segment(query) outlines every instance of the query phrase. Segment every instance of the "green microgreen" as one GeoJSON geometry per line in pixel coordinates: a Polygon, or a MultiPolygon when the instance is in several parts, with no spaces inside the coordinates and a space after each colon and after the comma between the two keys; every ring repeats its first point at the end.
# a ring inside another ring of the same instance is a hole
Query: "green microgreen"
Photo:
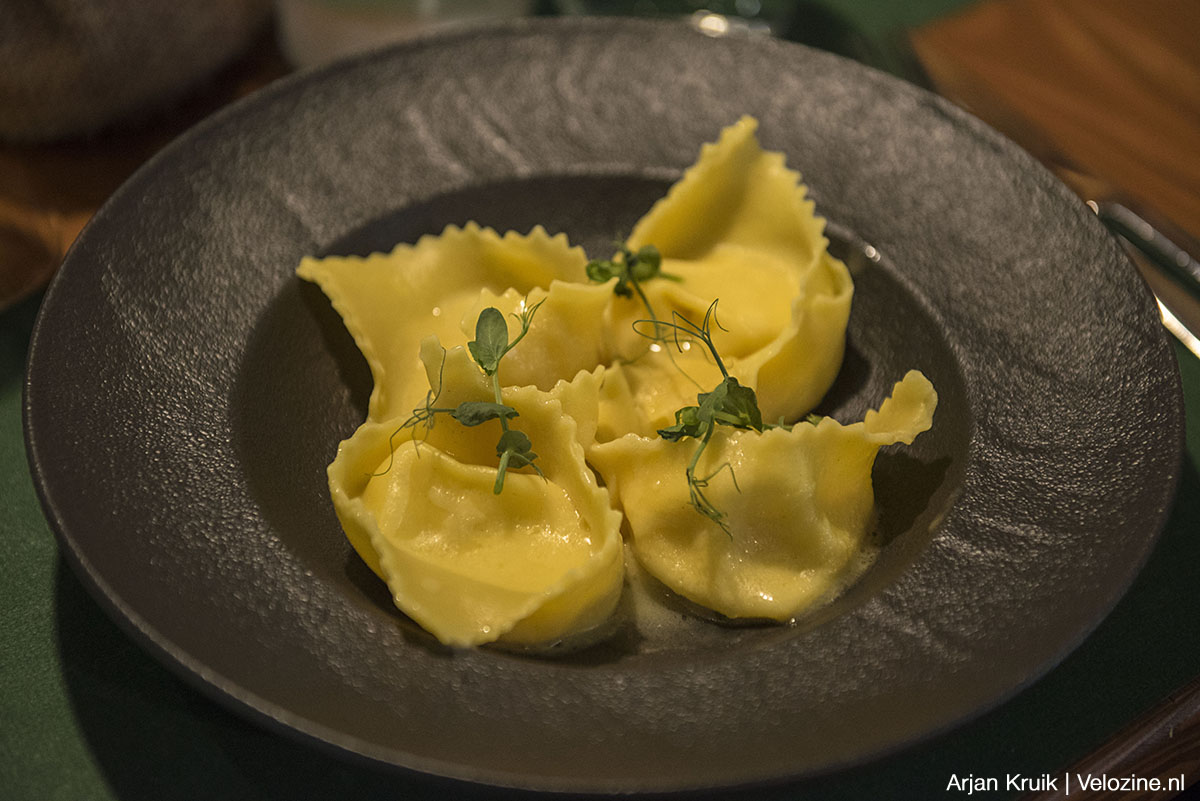
{"type": "Polygon", "coordinates": [[[538,474],[543,475],[540,469],[534,462],[538,455],[532,451],[532,444],[528,436],[519,430],[507,429],[502,434],[495,449],[500,461],[497,477],[494,487],[494,493],[499,494],[503,488],[504,478],[509,468],[516,469],[526,466],[532,467],[538,474]]]}
{"type": "Polygon", "coordinates": [[[668,323],[654,318],[634,321],[633,326],[635,331],[643,336],[656,341],[665,341],[664,331],[671,330],[676,349],[683,351],[682,342],[697,339],[707,348],[718,368],[726,379],[729,375],[712,338],[712,326],[725,330],[717,318],[716,311],[718,300],[714,300],[709,306],[701,323],[696,324],[678,311],[672,311],[673,322],[668,323]],[[653,325],[653,334],[649,334],[639,328],[639,325],[653,325]]]}
{"type": "Polygon", "coordinates": [[[704,493],[712,479],[726,469],[737,489],[736,473],[731,464],[725,463],[706,476],[697,475],[697,466],[718,425],[760,432],[773,426],[764,423],[753,388],[741,385],[736,378],[730,375],[713,341],[712,326],[721,327],[716,315],[717,301],[713,300],[699,325],[678,312],[673,312],[673,322],[667,323],[654,320],[640,320],[633,324],[654,324],[656,339],[663,327],[673,331],[676,346],[681,348],[680,336],[697,339],[705,345],[724,378],[712,391],[697,394],[697,405],[682,407],[675,412],[675,424],[657,432],[667,441],[677,441],[689,437],[697,440],[699,444],[686,470],[691,505],[700,513],[718,525],[727,535],[732,536],[724,514],[711,503],[704,493]]]}
{"type": "MultiPolygon", "coordinates": [[[[698,324],[677,312],[673,312],[673,322],[667,323],[656,320],[639,320],[634,323],[635,330],[647,337],[652,336],[638,329],[639,324],[655,325],[654,339],[660,339],[664,327],[673,330],[676,348],[682,348],[681,336],[685,339],[697,339],[707,348],[724,379],[711,391],[697,394],[697,405],[683,407],[675,411],[675,424],[657,432],[664,440],[677,441],[690,437],[700,442],[685,471],[689,489],[690,503],[696,510],[719,526],[728,536],[732,536],[724,513],[714,506],[704,493],[713,479],[727,469],[735,488],[740,492],[733,466],[727,461],[707,475],[697,475],[697,466],[718,425],[759,432],[772,428],[792,429],[781,420],[778,424],[764,423],[754,389],[740,384],[737,379],[729,374],[713,340],[712,329],[713,325],[724,330],[716,317],[717,299],[708,308],[702,321],[698,324]]],[[[809,414],[804,421],[815,426],[821,419],[820,415],[809,414]]]]}
{"type": "MultiPolygon", "coordinates": [[[[376,477],[384,475],[391,470],[394,459],[394,440],[403,430],[424,427],[426,438],[433,427],[438,413],[453,413],[455,409],[435,406],[442,389],[442,378],[445,362],[445,353],[443,349],[443,358],[439,367],[439,375],[436,389],[432,388],[427,392],[423,403],[414,409],[412,415],[401,424],[389,437],[389,456],[388,465],[381,470],[370,475],[376,477]]],[[[425,437],[418,439],[415,435],[412,440],[415,449],[425,437]]]]}
{"type": "MultiPolygon", "coordinates": [[[[501,433],[496,449],[499,461],[497,478],[493,490],[495,494],[501,494],[507,470],[529,466],[541,476],[542,472],[534,462],[537,456],[527,435],[509,427],[509,420],[520,415],[516,409],[503,403],[498,374],[500,362],[527,334],[535,313],[542,303],[523,308],[521,313],[512,315],[520,326],[520,333],[510,342],[507,322],[503,314],[494,307],[485,308],[476,320],[475,339],[466,344],[475,364],[491,379],[494,401],[465,401],[454,407],[439,407],[435,405],[441,393],[443,361],[439,371],[438,387],[429,391],[424,402],[392,435],[392,439],[405,429],[424,426],[427,434],[433,427],[437,413],[448,414],[463,426],[474,427],[495,419],[500,422],[501,433]]],[[[376,475],[383,475],[392,467],[390,459],[388,467],[376,475]]]]}
{"type": "Polygon", "coordinates": [[[485,374],[490,376],[497,372],[500,360],[508,350],[508,328],[503,314],[495,307],[488,307],[482,311],[477,319],[475,334],[475,339],[467,343],[468,349],[472,357],[485,374]]]}
{"type": "Polygon", "coordinates": [[[681,282],[682,277],[661,270],[662,258],[658,248],[648,243],[637,250],[636,254],[624,245],[618,245],[618,254],[613,260],[590,260],[586,266],[587,277],[594,282],[603,283],[616,278],[613,290],[617,296],[628,298],[636,294],[642,303],[655,326],[656,339],[661,339],[663,329],[659,328],[659,322],[654,310],[641,285],[645,281],[657,278],[681,282]]]}
{"type": "Polygon", "coordinates": [[[449,413],[458,422],[467,427],[473,427],[493,419],[508,419],[518,416],[517,410],[506,405],[488,401],[474,401],[470,402],[464,402],[449,413]]]}
{"type": "Polygon", "coordinates": [[[662,257],[655,245],[646,244],[635,253],[623,245],[619,245],[618,255],[612,260],[590,260],[586,266],[587,277],[594,282],[603,283],[616,278],[617,282],[614,286],[614,293],[622,297],[631,297],[635,291],[641,295],[640,283],[656,277],[679,281],[680,277],[661,271],[662,257]]]}
{"type": "Polygon", "coordinates": [[[499,461],[497,478],[493,490],[495,494],[501,494],[508,469],[529,466],[542,476],[540,468],[534,462],[537,456],[527,435],[509,428],[508,419],[518,416],[516,410],[502,403],[498,372],[501,359],[519,343],[527,334],[535,314],[545,300],[531,306],[523,306],[521,313],[513,316],[521,327],[518,335],[510,341],[507,323],[502,313],[493,307],[484,308],[477,320],[474,340],[468,343],[468,349],[476,363],[491,380],[494,398],[494,403],[474,403],[463,415],[476,422],[464,423],[470,425],[496,418],[502,428],[496,451],[499,461]]]}

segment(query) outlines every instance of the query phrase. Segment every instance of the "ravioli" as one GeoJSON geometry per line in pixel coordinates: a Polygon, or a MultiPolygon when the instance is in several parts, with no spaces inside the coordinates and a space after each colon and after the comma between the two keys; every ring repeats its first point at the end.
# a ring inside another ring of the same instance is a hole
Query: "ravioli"
{"type": "MultiPolygon", "coordinates": [[[[783,154],[763,151],[755,136],[757,121],[745,117],[723,131],[718,141],[703,147],[698,161],[634,227],[626,245],[632,251],[652,243],[663,256],[662,270],[683,280],[654,282],[644,288],[660,319],[669,321],[674,312],[698,323],[714,300],[718,301],[713,337],[730,373],[744,386],[755,388],[764,420],[796,420],[819,402],[835,378],[842,361],[853,286],[846,266],[828,253],[823,220],[819,218],[798,173],[786,168],[783,154]]],[[[651,427],[670,425],[669,411],[691,402],[696,384],[711,388],[716,369],[697,348],[690,353],[635,362],[628,379],[634,397],[640,399],[651,427]],[[677,381],[672,375],[682,372],[696,381],[677,381]]],[[[616,299],[611,313],[613,332],[622,357],[632,361],[647,347],[631,326],[646,314],[635,299],[616,299]]]]}
{"type": "MultiPolygon", "coordinates": [[[[508,643],[545,644],[600,625],[609,617],[619,598],[623,576],[620,517],[585,463],[576,418],[562,412],[580,392],[595,394],[596,378],[585,373],[577,384],[564,383],[548,393],[528,387],[506,389],[503,399],[520,413],[520,427],[546,452],[538,461],[544,475],[511,472],[506,478],[503,492],[494,495],[495,453],[478,431],[450,420],[436,421],[432,428],[398,428],[398,421],[368,422],[342,445],[328,472],[335,507],[347,536],[365,562],[387,582],[397,606],[444,643],[461,647],[503,639],[508,643]]],[[[438,404],[489,399],[489,389],[462,347],[444,351],[434,337],[422,345],[422,357],[431,386],[439,387],[438,404]]],[[[595,408],[594,399],[582,408],[595,408]]]]}
{"type": "Polygon", "coordinates": [[[589,284],[587,256],[563,235],[499,233],[472,222],[371,257],[305,258],[297,273],[324,290],[371,367],[374,384],[366,421],[340,448],[328,471],[332,500],[347,537],[367,565],[386,582],[398,607],[445,644],[465,647],[493,642],[544,645],[602,626],[619,601],[624,575],[622,529],[639,564],[678,594],[727,616],[787,620],[833,591],[859,555],[873,519],[871,468],[879,447],[911,440],[931,425],[937,394],[922,374],[910,371],[883,404],[859,423],[775,424],[800,419],[823,398],[841,366],[853,287],[846,265],[829,255],[823,225],[798,173],[756,141],[757,121],[745,116],[702,149],[698,161],[634,227],[624,247],[632,254],[652,245],[661,257],[661,272],[622,290],[621,278],[589,284]],[[690,506],[687,470],[700,444],[691,434],[670,442],[657,433],[677,422],[677,412],[729,380],[754,391],[763,432],[714,425],[696,469],[720,515],[721,525],[690,506]],[[529,436],[539,469],[500,470],[496,420],[469,426],[446,414],[463,402],[501,404],[517,415],[505,423],[529,436]],[[484,375],[472,341],[485,315],[524,321],[519,341],[484,375]],[[703,338],[680,330],[685,321],[705,325],[703,338]]]}
{"type": "Polygon", "coordinates": [[[503,386],[534,386],[547,391],[560,381],[572,379],[579,371],[589,371],[612,360],[612,352],[602,321],[604,313],[610,302],[611,292],[602,286],[555,280],[546,291],[536,287],[526,295],[512,288],[498,294],[484,288],[462,318],[460,335],[455,342],[464,344],[473,334],[475,321],[486,307],[496,308],[510,318],[533,306],[538,306],[536,321],[520,344],[501,363],[499,377],[503,386]]]}
{"type": "Polygon", "coordinates": [[[816,423],[759,432],[720,427],[703,454],[697,473],[714,476],[705,492],[727,517],[728,531],[690,508],[688,487],[682,476],[697,447],[693,440],[674,442],[632,434],[594,447],[588,455],[629,521],[634,553],[648,572],[680,595],[731,618],[766,618],[784,621],[831,593],[861,551],[874,511],[871,471],[879,447],[909,442],[931,426],[937,398],[933,385],[918,371],[910,371],[895,387],[890,397],[858,423],[842,425],[827,416],[816,423]]]}
{"type": "Polygon", "coordinates": [[[585,282],[586,257],[580,248],[569,246],[565,235],[551,236],[537,226],[527,236],[510,232],[502,235],[471,222],[461,228],[449,225],[440,236],[424,236],[414,245],[399,244],[391,253],[367,256],[304,258],[296,274],[319,285],[339,314],[370,367],[374,384],[369,404],[368,419],[379,420],[408,415],[428,389],[418,347],[424,337],[434,335],[450,345],[462,343],[463,316],[477,307],[481,292],[503,293],[510,288],[523,296],[537,289],[547,290],[553,281],[585,282]]]}

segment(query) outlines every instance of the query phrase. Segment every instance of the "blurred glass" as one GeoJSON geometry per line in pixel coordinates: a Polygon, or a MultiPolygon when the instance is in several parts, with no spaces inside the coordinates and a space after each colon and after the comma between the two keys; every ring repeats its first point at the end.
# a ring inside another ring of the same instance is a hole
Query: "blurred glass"
{"type": "Polygon", "coordinates": [[[707,14],[726,16],[734,27],[774,32],[789,16],[795,0],[558,0],[554,4],[560,13],[567,14],[615,16],[677,17],[695,15],[700,18],[707,14]]]}
{"type": "Polygon", "coordinates": [[[447,25],[526,15],[534,11],[536,0],[274,0],[280,49],[294,67],[303,68],[323,64],[339,58],[379,47],[447,25]]]}
{"type": "Polygon", "coordinates": [[[969,0],[925,0],[904,4],[883,3],[878,0],[557,0],[552,3],[558,13],[612,16],[687,17],[703,32],[713,35],[750,32],[766,33],[844,56],[918,83],[924,83],[924,76],[908,45],[906,25],[929,14],[962,4],[969,0]]]}

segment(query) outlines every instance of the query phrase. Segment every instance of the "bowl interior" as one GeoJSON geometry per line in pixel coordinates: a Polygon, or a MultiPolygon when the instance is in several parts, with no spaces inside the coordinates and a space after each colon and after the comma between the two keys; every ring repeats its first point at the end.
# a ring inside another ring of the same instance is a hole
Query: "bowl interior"
{"type": "MultiPolygon", "coordinates": [[[[872,540],[883,546],[873,564],[845,591],[789,626],[720,624],[644,575],[631,581],[611,634],[592,646],[557,657],[582,664],[646,658],[683,658],[784,639],[839,615],[885,587],[924,546],[956,496],[966,462],[969,428],[966,395],[958,365],[924,302],[898,277],[897,267],[849,230],[830,224],[831,249],[851,267],[856,283],[846,359],[835,383],[817,411],[846,423],[860,420],[867,409],[877,407],[908,369],[921,369],[939,390],[939,405],[934,427],[911,446],[886,448],[878,458],[874,475],[879,519],[872,540]],[[629,596],[633,591],[648,596],[657,614],[635,616],[629,596]]],[[[297,279],[287,282],[266,309],[241,365],[233,412],[239,454],[252,492],[283,540],[314,573],[381,618],[380,624],[404,626],[414,642],[436,643],[393,607],[386,586],[365,567],[343,537],[325,487],[325,469],[339,445],[364,420],[372,382],[368,367],[332,307],[315,286],[297,279]],[[297,436],[278,437],[278,430],[297,432],[297,436]]],[[[563,232],[592,257],[606,256],[671,184],[667,179],[631,175],[534,178],[472,186],[403,208],[352,231],[325,249],[322,255],[369,255],[472,220],[496,230],[525,232],[540,224],[552,234],[563,232]]]]}

